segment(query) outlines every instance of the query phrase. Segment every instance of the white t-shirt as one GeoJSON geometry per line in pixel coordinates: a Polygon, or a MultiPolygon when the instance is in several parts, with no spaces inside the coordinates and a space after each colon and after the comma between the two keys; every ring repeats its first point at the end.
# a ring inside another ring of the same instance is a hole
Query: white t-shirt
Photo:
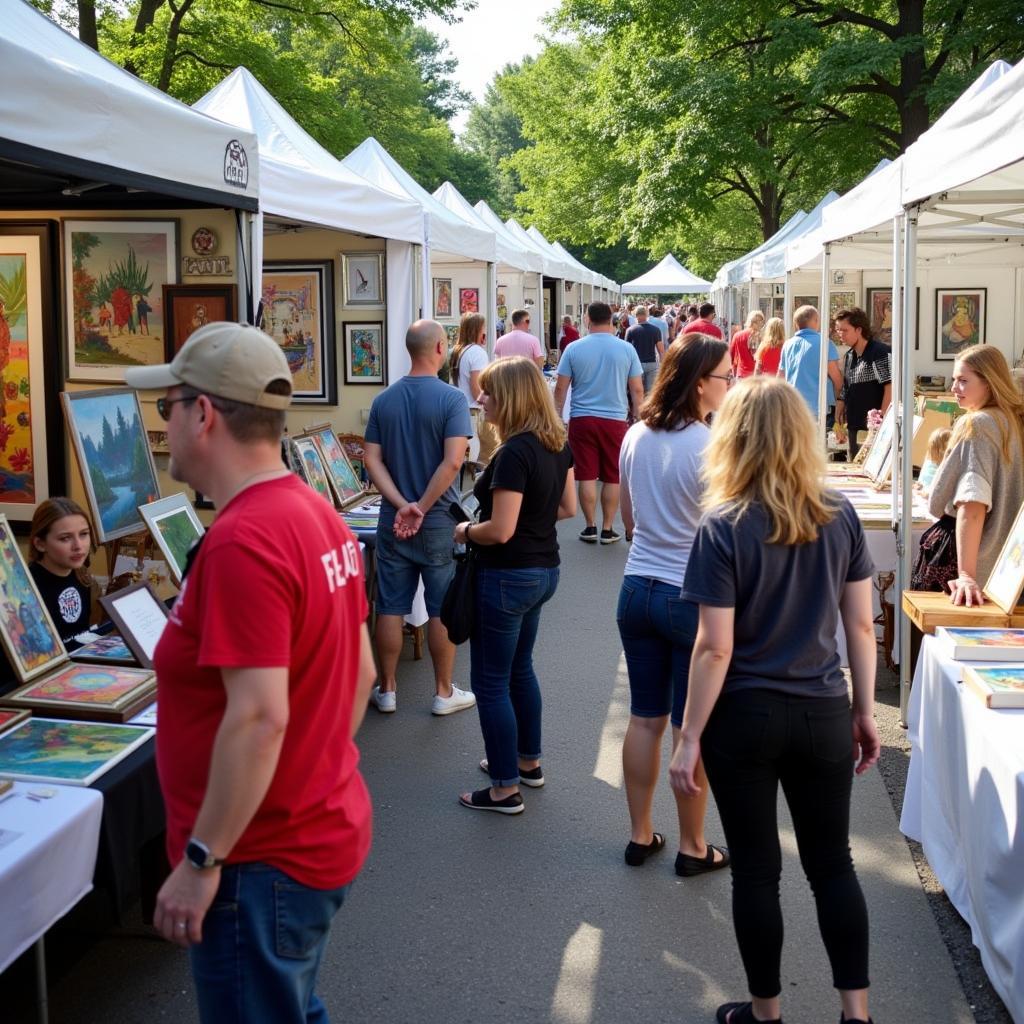
{"type": "Polygon", "coordinates": [[[458,387],[467,398],[470,408],[480,408],[475,395],[471,394],[470,387],[471,373],[483,370],[489,363],[489,358],[485,346],[475,343],[464,350],[458,364],[459,376],[458,387]]]}
{"type": "Polygon", "coordinates": [[[640,421],[627,430],[620,451],[620,479],[629,489],[635,528],[624,574],[650,578],[681,587],[701,514],[701,491],[700,474],[710,430],[704,423],[696,422],[677,430],[653,430],[640,421]]]}

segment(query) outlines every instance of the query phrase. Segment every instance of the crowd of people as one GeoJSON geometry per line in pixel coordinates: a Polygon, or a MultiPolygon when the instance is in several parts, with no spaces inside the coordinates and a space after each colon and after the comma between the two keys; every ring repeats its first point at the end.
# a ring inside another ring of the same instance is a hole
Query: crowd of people
{"type": "MultiPolygon", "coordinates": [[[[867,1024],[869,918],[848,847],[852,779],[876,762],[880,745],[872,714],[876,656],[871,600],[872,566],[859,518],[845,498],[828,488],[816,412],[821,344],[818,310],[799,307],[788,340],[778,319],[754,315],[729,342],[712,322],[714,307],[621,309],[598,302],[588,306],[584,335],[565,340],[553,381],[545,380],[527,310],[518,310],[490,360],[483,317],[466,313],[452,354],[442,325],[421,319],[406,334],[411,370],[374,399],[366,429],[365,464],[382,502],[376,541],[376,627],[371,645],[361,559],[348,527],[281,464],[279,448],[292,377],[278,344],[247,325],[210,324],[195,332],[169,365],[128,370],[128,385],[165,391],[156,408],[167,423],[171,476],[213,497],[220,513],[190,561],[155,658],[160,716],[156,753],[166,806],[171,874],[159,893],[154,923],[162,935],[189,950],[202,1021],[326,1021],[314,987],[330,926],[369,850],[371,813],[354,740],[367,705],[394,714],[403,618],[423,583],[436,688],[430,710],[439,717],[477,707],[488,785],[457,794],[463,807],[514,816],[527,810],[523,789],[543,787],[542,677],[532,657],[544,608],[559,586],[558,521],[584,513],[583,543],[618,543],[617,515],[629,545],[615,613],[630,681],[630,716],[622,747],[628,867],[640,868],[668,842],[651,817],[663,735],[671,723],[670,781],[679,821],[674,871],[683,878],[730,869],[734,928],[750,997],[718,1007],[719,1024],[781,1021],[778,787],[786,798],[846,1024],[867,1024]],[[472,551],[475,571],[469,690],[453,685],[455,649],[440,618],[458,545],[472,551]],[[479,440],[475,519],[466,514],[459,481],[470,439],[479,440]],[[842,672],[834,638],[841,618],[847,635],[851,685],[842,672]],[[725,840],[708,841],[704,818],[713,795],[725,840]]],[[[922,543],[921,573],[965,604],[983,601],[979,587],[1024,499],[1024,401],[999,350],[979,345],[958,355],[952,389],[965,412],[951,432],[932,438],[927,486],[943,545],[922,543]]],[[[89,516],[66,498],[40,504],[30,530],[31,571],[62,635],[70,639],[91,620],[89,516]]],[[[888,353],[880,351],[860,310],[837,314],[848,356],[827,354],[838,418],[852,427],[888,400],[888,353]]]]}

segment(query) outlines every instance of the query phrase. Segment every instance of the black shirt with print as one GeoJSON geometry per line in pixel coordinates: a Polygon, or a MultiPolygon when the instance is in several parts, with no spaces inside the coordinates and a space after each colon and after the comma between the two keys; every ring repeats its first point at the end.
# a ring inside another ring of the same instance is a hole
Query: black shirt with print
{"type": "Polygon", "coordinates": [[[81,645],[72,638],[88,629],[90,620],[90,605],[91,597],[89,588],[82,584],[74,572],[66,576],[58,576],[48,570],[38,561],[34,561],[28,566],[58,633],[70,652],[81,645]]]}

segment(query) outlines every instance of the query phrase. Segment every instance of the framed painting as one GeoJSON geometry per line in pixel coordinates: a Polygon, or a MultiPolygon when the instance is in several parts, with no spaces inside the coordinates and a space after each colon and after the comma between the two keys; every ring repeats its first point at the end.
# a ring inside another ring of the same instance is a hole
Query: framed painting
{"type": "Polygon", "coordinates": [[[124,382],[124,371],[128,366],[162,364],[165,359],[165,322],[162,286],[176,283],[179,222],[175,219],[131,220],[67,220],[62,221],[68,379],[113,382],[124,382]]]}
{"type": "Polygon", "coordinates": [[[58,666],[67,659],[67,653],[19,549],[6,516],[0,515],[0,637],[19,682],[26,683],[58,666]]]}
{"type": "Polygon", "coordinates": [[[18,727],[0,735],[0,774],[21,781],[66,785],[87,786],[155,735],[151,728],[90,722],[63,721],[32,717],[18,727]]]}
{"type": "Polygon", "coordinates": [[[451,325],[444,325],[447,340],[449,349],[450,350],[457,344],[460,326],[459,324],[455,324],[451,325]]]}
{"type": "Polygon", "coordinates": [[[144,669],[151,669],[153,654],[168,620],[168,611],[165,605],[159,600],[148,581],[143,580],[115,592],[101,597],[100,602],[138,662],[144,669]]]}
{"type": "Polygon", "coordinates": [[[59,715],[63,717],[113,721],[122,721],[135,714],[148,702],[152,700],[156,690],[156,679],[151,671],[129,668],[81,664],[68,664],[55,673],[21,687],[3,698],[7,703],[39,713],[59,715]]]}
{"type": "Polygon", "coordinates": [[[967,289],[936,289],[936,328],[935,359],[939,361],[954,361],[960,351],[973,345],[986,343],[986,314],[987,288],[967,289]]]}
{"type": "Polygon", "coordinates": [[[343,289],[343,305],[348,306],[366,305],[371,306],[383,306],[385,302],[384,279],[384,254],[380,252],[366,252],[362,253],[342,253],[343,289]]]}
{"type": "Polygon", "coordinates": [[[58,334],[56,267],[54,261],[56,222],[8,222],[0,225],[0,511],[13,522],[29,522],[38,502],[65,490],[63,433],[58,403],[46,399],[59,393],[61,377],[58,334]]]}
{"type": "Polygon", "coordinates": [[[160,496],[155,465],[143,421],[137,391],[125,388],[60,393],[66,418],[82,476],[99,543],[104,543],[146,529],[137,506],[155,501],[160,496]]]}
{"type": "Polygon", "coordinates": [[[345,350],[345,383],[350,384],[371,384],[380,385],[385,383],[385,370],[386,354],[383,322],[366,322],[362,323],[345,323],[344,328],[345,350]]]}
{"type": "Polygon", "coordinates": [[[450,319],[453,315],[452,292],[452,280],[445,278],[432,278],[433,290],[433,315],[435,319],[450,319]]]}
{"type": "Polygon", "coordinates": [[[895,410],[891,404],[875,435],[868,453],[863,464],[864,472],[873,482],[880,482],[883,477],[883,472],[887,477],[892,465],[890,451],[894,437],[895,415],[895,410]]]}
{"type": "Polygon", "coordinates": [[[7,708],[0,708],[0,734],[17,726],[30,717],[31,711],[26,709],[18,710],[7,708]]]}
{"type": "MultiPolygon", "coordinates": [[[[872,337],[888,345],[892,345],[892,288],[866,288],[866,311],[871,322],[872,337]]],[[[920,321],[920,288],[916,288],[917,314],[915,321],[918,327],[918,337],[920,321]]],[[[919,347],[917,338],[915,338],[915,349],[919,347]]]]}
{"type": "Polygon", "coordinates": [[[1024,583],[1024,506],[1017,516],[997,559],[983,588],[983,594],[1008,614],[1012,614],[1020,599],[1024,583]]]}
{"type": "Polygon", "coordinates": [[[849,309],[857,306],[857,293],[853,290],[832,290],[829,294],[829,338],[838,345],[839,339],[835,332],[835,314],[842,309],[849,309]]]}
{"type": "Polygon", "coordinates": [[[344,508],[356,502],[366,494],[366,490],[356,473],[344,449],[339,442],[332,427],[328,424],[309,428],[301,437],[309,437],[313,439],[318,449],[338,506],[344,508]]]}
{"type": "Polygon", "coordinates": [[[301,464],[303,477],[309,486],[333,505],[334,501],[328,477],[328,473],[321,457],[319,448],[312,437],[302,436],[293,439],[294,450],[301,464]]]}
{"type": "Polygon", "coordinates": [[[133,666],[138,665],[133,653],[124,640],[118,633],[108,633],[68,653],[72,661],[97,664],[133,666]]]}
{"type": "Polygon", "coordinates": [[[236,288],[235,284],[213,285],[165,285],[163,289],[163,306],[165,317],[165,358],[169,363],[194,331],[210,322],[236,321],[236,288]]]}
{"type": "Polygon", "coordinates": [[[141,506],[139,511],[150,533],[166,560],[171,577],[176,586],[180,587],[189,550],[204,534],[205,530],[188,498],[182,492],[141,506]]]}
{"type": "Polygon", "coordinates": [[[292,374],[292,403],[337,405],[337,380],[335,356],[335,329],[333,289],[334,263],[330,259],[317,261],[267,261],[263,269],[259,323],[263,330],[278,342],[285,354],[292,374]]]}
{"type": "Polygon", "coordinates": [[[460,315],[468,313],[479,313],[479,288],[459,288],[459,311],[460,315]]]}

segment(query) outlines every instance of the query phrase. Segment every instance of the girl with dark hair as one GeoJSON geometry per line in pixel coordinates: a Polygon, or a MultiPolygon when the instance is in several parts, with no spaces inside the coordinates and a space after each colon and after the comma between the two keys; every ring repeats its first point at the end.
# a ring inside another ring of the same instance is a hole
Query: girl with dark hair
{"type": "MultiPolygon", "coordinates": [[[[623,745],[623,766],[632,837],[624,852],[627,865],[638,866],[665,845],[664,835],[653,830],[652,801],[659,773],[662,738],[670,716],[677,744],[688,683],[690,657],[697,630],[698,606],[679,597],[692,542],[699,522],[703,452],[709,437],[708,420],[721,404],[733,379],[728,344],[703,334],[688,334],[667,350],[652,392],[640,410],[640,419],[625,435],[620,454],[621,513],[631,547],[619,598],[617,617],[630,682],[631,715],[623,745]]],[[[675,868],[677,875],[688,876],[725,867],[730,862],[726,851],[705,842],[703,827],[708,794],[705,786],[695,797],[676,796],[680,836],[675,868]]]]}
{"type": "Polygon", "coordinates": [[[71,651],[82,645],[72,639],[89,628],[91,613],[91,576],[88,572],[89,558],[92,548],[92,532],[88,516],[77,503],[66,497],[56,497],[44,501],[37,507],[30,525],[29,540],[30,556],[29,569],[57,630],[66,647],[71,651]]]}

